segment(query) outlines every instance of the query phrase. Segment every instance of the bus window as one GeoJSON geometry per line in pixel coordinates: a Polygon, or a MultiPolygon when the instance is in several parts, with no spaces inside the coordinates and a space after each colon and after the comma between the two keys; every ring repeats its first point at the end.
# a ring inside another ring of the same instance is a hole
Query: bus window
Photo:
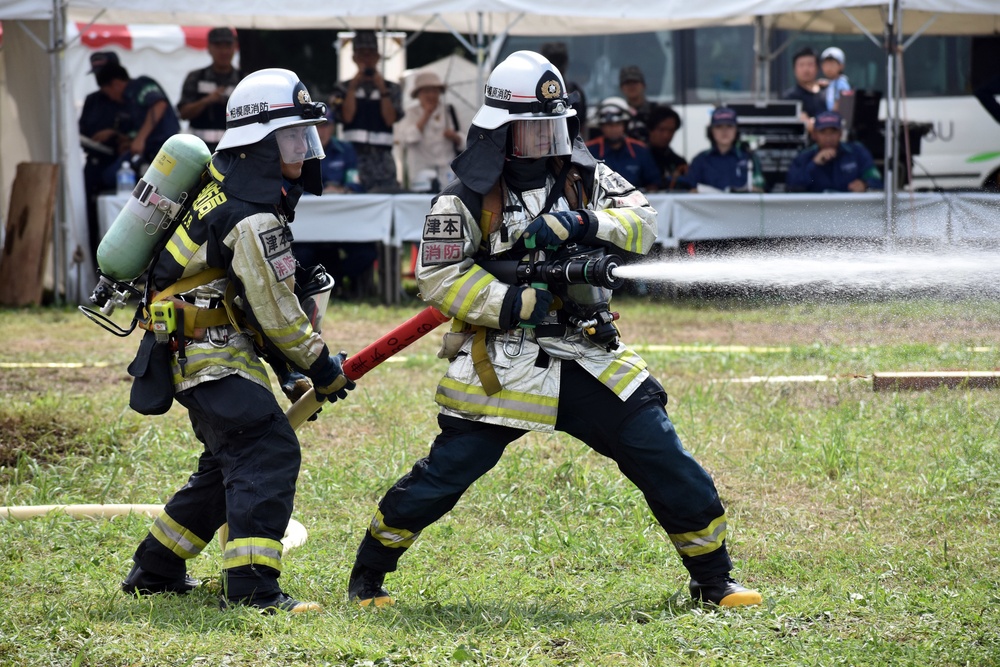
{"type": "Polygon", "coordinates": [[[754,79],[754,32],[752,27],[710,27],[684,31],[684,56],[681,60],[682,76],[685,83],[684,89],[687,103],[708,103],[717,104],[723,101],[750,97],[753,93],[754,79]]]}

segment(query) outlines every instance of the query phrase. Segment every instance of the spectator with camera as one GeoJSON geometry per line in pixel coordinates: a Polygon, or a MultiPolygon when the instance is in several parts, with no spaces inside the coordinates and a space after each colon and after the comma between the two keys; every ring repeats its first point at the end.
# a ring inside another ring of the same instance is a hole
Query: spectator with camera
{"type": "Polygon", "coordinates": [[[402,90],[398,83],[386,80],[376,66],[381,58],[376,35],[372,30],[359,30],[353,39],[353,60],[359,69],[354,77],[341,83],[341,106],[336,112],[343,125],[343,138],[352,143],[358,156],[359,174],[363,188],[368,192],[398,192],[400,188],[395,161],[392,153],[393,143],[393,125],[405,115],[402,106],[402,90]]]}

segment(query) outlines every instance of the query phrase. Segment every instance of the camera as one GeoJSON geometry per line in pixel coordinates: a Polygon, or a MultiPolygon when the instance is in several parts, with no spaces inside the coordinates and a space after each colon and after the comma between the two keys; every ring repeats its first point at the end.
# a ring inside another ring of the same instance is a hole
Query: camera
{"type": "Polygon", "coordinates": [[[364,68],[363,73],[366,77],[370,77],[374,76],[376,72],[375,68],[371,67],[368,67],[364,68]]]}

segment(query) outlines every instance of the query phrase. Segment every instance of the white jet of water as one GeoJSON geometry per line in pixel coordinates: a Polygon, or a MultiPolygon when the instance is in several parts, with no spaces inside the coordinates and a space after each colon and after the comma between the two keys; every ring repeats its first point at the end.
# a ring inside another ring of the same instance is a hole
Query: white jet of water
{"type": "Polygon", "coordinates": [[[811,292],[872,291],[880,292],[929,291],[975,295],[1000,295],[1000,252],[969,249],[943,248],[932,252],[810,250],[794,253],[743,253],[698,257],[681,256],[670,261],[622,266],[614,270],[614,275],[629,280],[664,282],[680,286],[702,285],[739,286],[750,288],[807,289],[811,292]]]}

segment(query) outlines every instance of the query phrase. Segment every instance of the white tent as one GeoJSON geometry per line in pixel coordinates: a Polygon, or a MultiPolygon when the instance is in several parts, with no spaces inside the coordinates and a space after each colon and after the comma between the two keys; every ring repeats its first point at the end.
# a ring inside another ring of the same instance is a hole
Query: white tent
{"type": "MultiPolygon", "coordinates": [[[[4,21],[4,47],[0,54],[0,128],[4,149],[0,161],[0,216],[5,212],[12,164],[23,159],[56,161],[68,166],[66,156],[77,147],[62,133],[72,117],[63,54],[66,21],[117,23],[162,23],[178,25],[225,25],[264,29],[323,28],[451,31],[464,40],[463,34],[476,35],[476,44],[464,43],[479,54],[480,62],[486,60],[485,36],[508,34],[532,35],[621,33],[715,25],[747,25],[762,17],[776,27],[822,31],[865,32],[876,35],[962,34],[1000,34],[997,0],[717,0],[711,3],[693,3],[688,0],[551,1],[517,0],[345,0],[335,3],[293,0],[278,3],[267,0],[219,0],[209,6],[202,0],[60,0],[4,0],[0,5],[0,20],[4,21]]],[[[61,233],[69,233],[81,212],[65,202],[58,216],[61,233]]],[[[70,203],[83,194],[79,176],[66,168],[63,175],[70,203]]],[[[62,234],[55,234],[57,257],[68,256],[74,245],[62,234]]],[[[891,83],[895,57],[887,62],[891,83]]]]}

